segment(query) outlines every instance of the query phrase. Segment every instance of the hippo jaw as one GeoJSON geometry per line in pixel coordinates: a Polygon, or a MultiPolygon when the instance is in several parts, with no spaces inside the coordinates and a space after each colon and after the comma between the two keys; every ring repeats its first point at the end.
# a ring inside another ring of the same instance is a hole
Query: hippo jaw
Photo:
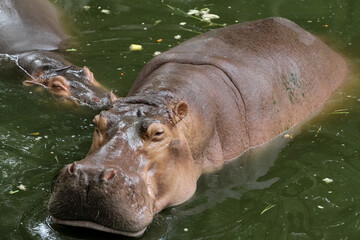
{"type": "Polygon", "coordinates": [[[142,235],[145,231],[147,227],[137,232],[129,232],[121,231],[103,226],[103,225],[92,222],[87,221],[69,220],[61,220],[54,218],[56,217],[51,217],[52,222],[56,224],[71,226],[76,227],[82,227],[96,230],[109,233],[123,235],[133,237],[138,237],[142,235]]]}
{"type": "Polygon", "coordinates": [[[146,229],[152,220],[154,215],[153,206],[154,201],[149,196],[146,185],[139,176],[134,175],[130,177],[122,173],[117,167],[104,169],[100,166],[95,167],[86,163],[80,161],[66,166],[62,171],[57,181],[49,203],[49,209],[53,223],[77,227],[89,228],[110,233],[126,235],[127,236],[140,236],[146,229]]]}

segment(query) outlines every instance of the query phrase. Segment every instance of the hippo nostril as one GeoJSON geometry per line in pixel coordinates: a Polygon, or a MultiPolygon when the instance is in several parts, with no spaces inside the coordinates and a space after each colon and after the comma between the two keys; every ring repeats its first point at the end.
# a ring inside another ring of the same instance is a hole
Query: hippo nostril
{"type": "Polygon", "coordinates": [[[74,174],[75,169],[76,165],[76,163],[72,163],[68,168],[69,173],[74,174]]]}
{"type": "Polygon", "coordinates": [[[93,97],[92,100],[97,103],[101,102],[99,98],[93,97]]]}
{"type": "Polygon", "coordinates": [[[108,181],[114,178],[115,176],[116,178],[116,174],[117,174],[115,170],[111,168],[112,169],[106,169],[103,177],[104,180],[108,181]]]}

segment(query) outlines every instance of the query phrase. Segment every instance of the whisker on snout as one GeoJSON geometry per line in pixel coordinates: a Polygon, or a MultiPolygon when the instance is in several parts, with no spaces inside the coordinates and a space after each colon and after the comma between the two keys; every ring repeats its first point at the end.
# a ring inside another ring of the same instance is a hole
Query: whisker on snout
{"type": "Polygon", "coordinates": [[[60,174],[62,173],[63,169],[59,169],[52,179],[51,184],[50,190],[52,194],[53,193],[55,185],[57,181],[60,174]]]}

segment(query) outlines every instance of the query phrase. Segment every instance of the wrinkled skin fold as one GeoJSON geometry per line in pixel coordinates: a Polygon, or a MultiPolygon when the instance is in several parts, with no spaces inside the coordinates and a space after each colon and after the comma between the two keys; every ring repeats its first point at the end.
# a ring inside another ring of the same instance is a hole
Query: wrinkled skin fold
{"type": "Polygon", "coordinates": [[[19,0],[1,0],[0,5],[0,54],[9,54],[10,58],[15,60],[17,65],[21,69],[28,75],[29,79],[23,82],[25,86],[40,86],[45,88],[56,97],[64,101],[87,106],[97,109],[108,108],[110,105],[111,94],[95,80],[93,74],[87,67],[81,68],[74,66],[65,60],[58,54],[50,51],[61,50],[68,41],[68,37],[64,32],[60,19],[60,15],[56,8],[47,0],[33,0],[29,1],[19,0]]]}
{"type": "Polygon", "coordinates": [[[266,142],[293,126],[320,108],[344,80],[348,72],[346,61],[317,38],[290,21],[282,18],[270,18],[231,26],[206,33],[193,38],[151,60],[140,73],[127,97],[115,100],[110,110],[102,112],[94,118],[95,128],[93,141],[88,154],[84,159],[65,166],[57,180],[49,204],[49,210],[55,223],[85,227],[132,236],[139,236],[151,222],[154,215],[166,207],[184,202],[194,194],[197,180],[204,169],[221,165],[227,160],[233,159],[248,149],[266,142]]]}

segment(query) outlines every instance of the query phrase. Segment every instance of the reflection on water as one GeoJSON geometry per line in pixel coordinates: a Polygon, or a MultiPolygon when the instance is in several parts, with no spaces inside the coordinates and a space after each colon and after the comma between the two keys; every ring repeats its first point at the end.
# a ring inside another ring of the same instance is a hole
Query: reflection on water
{"type": "MultiPolygon", "coordinates": [[[[172,213],[176,213],[176,215],[189,215],[198,214],[230,198],[239,200],[246,191],[258,189],[264,189],[270,186],[274,183],[279,180],[279,176],[264,180],[259,180],[260,177],[265,175],[278,157],[282,149],[287,145],[291,138],[285,138],[283,133],[281,135],[269,142],[261,146],[249,150],[243,154],[238,158],[227,163],[219,170],[209,173],[203,174],[198,181],[198,188],[196,193],[189,203],[184,206],[173,209],[172,213]]],[[[291,133],[295,132],[295,129],[291,129],[291,133]]]]}

